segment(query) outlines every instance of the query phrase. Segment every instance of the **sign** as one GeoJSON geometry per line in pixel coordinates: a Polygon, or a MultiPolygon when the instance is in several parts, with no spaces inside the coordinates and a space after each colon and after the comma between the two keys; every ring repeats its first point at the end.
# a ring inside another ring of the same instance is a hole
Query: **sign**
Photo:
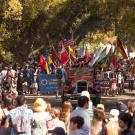
{"type": "Polygon", "coordinates": [[[53,93],[57,91],[58,89],[58,81],[56,77],[56,74],[49,75],[45,74],[41,74],[38,76],[39,84],[39,88],[41,93],[53,93]]]}

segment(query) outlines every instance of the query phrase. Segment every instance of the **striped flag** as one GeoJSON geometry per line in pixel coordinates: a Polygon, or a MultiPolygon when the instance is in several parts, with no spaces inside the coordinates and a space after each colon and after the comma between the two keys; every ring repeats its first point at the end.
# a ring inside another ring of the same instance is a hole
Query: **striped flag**
{"type": "Polygon", "coordinates": [[[128,59],[128,57],[122,44],[122,43],[119,38],[117,38],[116,45],[115,44],[116,49],[120,52],[124,59],[128,59]]]}

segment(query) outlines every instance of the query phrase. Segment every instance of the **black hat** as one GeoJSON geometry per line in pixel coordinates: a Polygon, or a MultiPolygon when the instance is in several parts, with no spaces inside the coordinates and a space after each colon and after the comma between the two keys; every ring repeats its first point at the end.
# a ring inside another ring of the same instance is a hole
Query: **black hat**
{"type": "Polygon", "coordinates": [[[56,129],[50,130],[47,132],[52,133],[58,135],[66,135],[66,134],[63,128],[59,127],[54,128],[56,129]]]}

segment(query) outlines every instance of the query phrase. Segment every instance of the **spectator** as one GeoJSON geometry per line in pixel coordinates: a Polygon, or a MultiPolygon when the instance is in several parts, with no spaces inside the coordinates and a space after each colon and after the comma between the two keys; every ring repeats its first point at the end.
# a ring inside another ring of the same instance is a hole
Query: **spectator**
{"type": "Polygon", "coordinates": [[[57,127],[61,127],[62,128],[66,131],[65,123],[63,121],[59,120],[60,114],[60,109],[56,108],[52,108],[51,113],[52,119],[51,119],[47,121],[47,126],[48,130],[51,130],[57,127]]]}
{"type": "Polygon", "coordinates": [[[94,135],[102,135],[103,134],[104,126],[103,120],[105,119],[105,115],[104,111],[99,109],[95,109],[94,112],[93,121],[92,119],[91,128],[91,134],[94,135]]]}
{"type": "Polygon", "coordinates": [[[17,87],[18,95],[22,95],[23,93],[23,84],[24,82],[23,73],[19,73],[18,76],[17,83],[17,87]]]}
{"type": "Polygon", "coordinates": [[[15,106],[15,100],[13,100],[11,95],[7,95],[5,98],[4,103],[4,108],[1,108],[0,111],[0,135],[9,135],[10,133],[10,129],[8,129],[4,128],[4,127],[6,120],[6,119],[8,115],[10,110],[12,110],[15,106]]]}
{"type": "Polygon", "coordinates": [[[60,117],[60,121],[61,119],[65,124],[67,133],[69,133],[70,117],[72,110],[72,106],[71,102],[67,101],[66,101],[63,103],[62,110],[60,117]]]}
{"type": "Polygon", "coordinates": [[[105,129],[105,131],[106,135],[118,135],[119,126],[118,125],[118,121],[119,111],[116,109],[112,109],[110,112],[109,117],[109,121],[105,126],[106,131],[105,129]]]}
{"type": "Polygon", "coordinates": [[[49,113],[47,112],[45,112],[46,107],[47,107],[46,103],[42,98],[38,98],[34,103],[33,108],[34,112],[33,117],[33,125],[32,134],[35,135],[45,135],[47,132],[46,122],[49,116],[49,113]]]}
{"type": "Polygon", "coordinates": [[[131,128],[134,134],[135,134],[135,112],[134,110],[133,117],[133,123],[131,128]]]}
{"type": "Polygon", "coordinates": [[[128,109],[127,105],[122,102],[123,101],[118,101],[116,105],[119,111],[122,112],[127,112],[128,110],[128,109]]]}
{"type": "Polygon", "coordinates": [[[88,91],[82,91],[81,96],[85,96],[89,98],[89,108],[87,110],[88,115],[89,115],[91,121],[93,118],[93,104],[91,100],[90,102],[90,95],[88,91]]]}
{"type": "Polygon", "coordinates": [[[105,111],[105,108],[103,104],[98,104],[97,106],[97,110],[98,109],[105,111]]]}
{"type": "Polygon", "coordinates": [[[55,129],[47,131],[53,135],[66,135],[66,134],[63,128],[59,127],[56,127],[55,129]]]}
{"type": "Polygon", "coordinates": [[[128,113],[120,113],[118,117],[119,121],[118,119],[119,126],[121,129],[120,134],[118,135],[133,135],[135,134],[131,131],[130,127],[131,129],[132,121],[132,116],[128,113]]]}
{"type": "Polygon", "coordinates": [[[84,130],[81,130],[82,127],[84,123],[84,119],[82,117],[78,116],[74,117],[72,117],[70,121],[70,131],[71,131],[69,135],[85,135],[83,131],[84,130]]]}
{"type": "Polygon", "coordinates": [[[10,111],[5,124],[5,128],[10,128],[8,127],[12,126],[13,131],[12,129],[13,134],[17,135],[15,134],[31,135],[31,123],[33,118],[33,114],[32,110],[28,109],[27,107],[26,100],[24,96],[18,96],[17,99],[18,107],[10,111]]]}
{"type": "Polygon", "coordinates": [[[71,118],[77,116],[79,116],[83,118],[84,119],[84,123],[81,129],[81,131],[82,129],[85,135],[90,135],[90,129],[91,127],[90,118],[87,112],[86,111],[89,107],[89,98],[85,96],[81,96],[80,98],[79,96],[78,102],[78,106],[71,114],[71,118]]]}

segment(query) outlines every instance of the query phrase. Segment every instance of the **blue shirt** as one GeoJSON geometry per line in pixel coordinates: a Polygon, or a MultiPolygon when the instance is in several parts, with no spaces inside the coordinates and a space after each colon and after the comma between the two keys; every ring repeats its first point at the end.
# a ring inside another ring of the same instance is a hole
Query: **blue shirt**
{"type": "MultiPolygon", "coordinates": [[[[25,124],[26,130],[24,131],[27,131],[23,134],[20,135],[31,135],[31,123],[33,118],[33,114],[32,110],[28,109],[24,107],[18,107],[10,111],[8,116],[7,117],[7,121],[13,128],[14,129],[15,129],[17,123],[18,126],[20,121],[19,117],[21,117],[23,113],[23,117],[25,118],[26,124],[25,122],[26,126],[25,124]],[[18,118],[18,122],[17,120],[18,118]]],[[[13,129],[13,135],[16,135],[16,131],[14,130],[13,129]]]]}

